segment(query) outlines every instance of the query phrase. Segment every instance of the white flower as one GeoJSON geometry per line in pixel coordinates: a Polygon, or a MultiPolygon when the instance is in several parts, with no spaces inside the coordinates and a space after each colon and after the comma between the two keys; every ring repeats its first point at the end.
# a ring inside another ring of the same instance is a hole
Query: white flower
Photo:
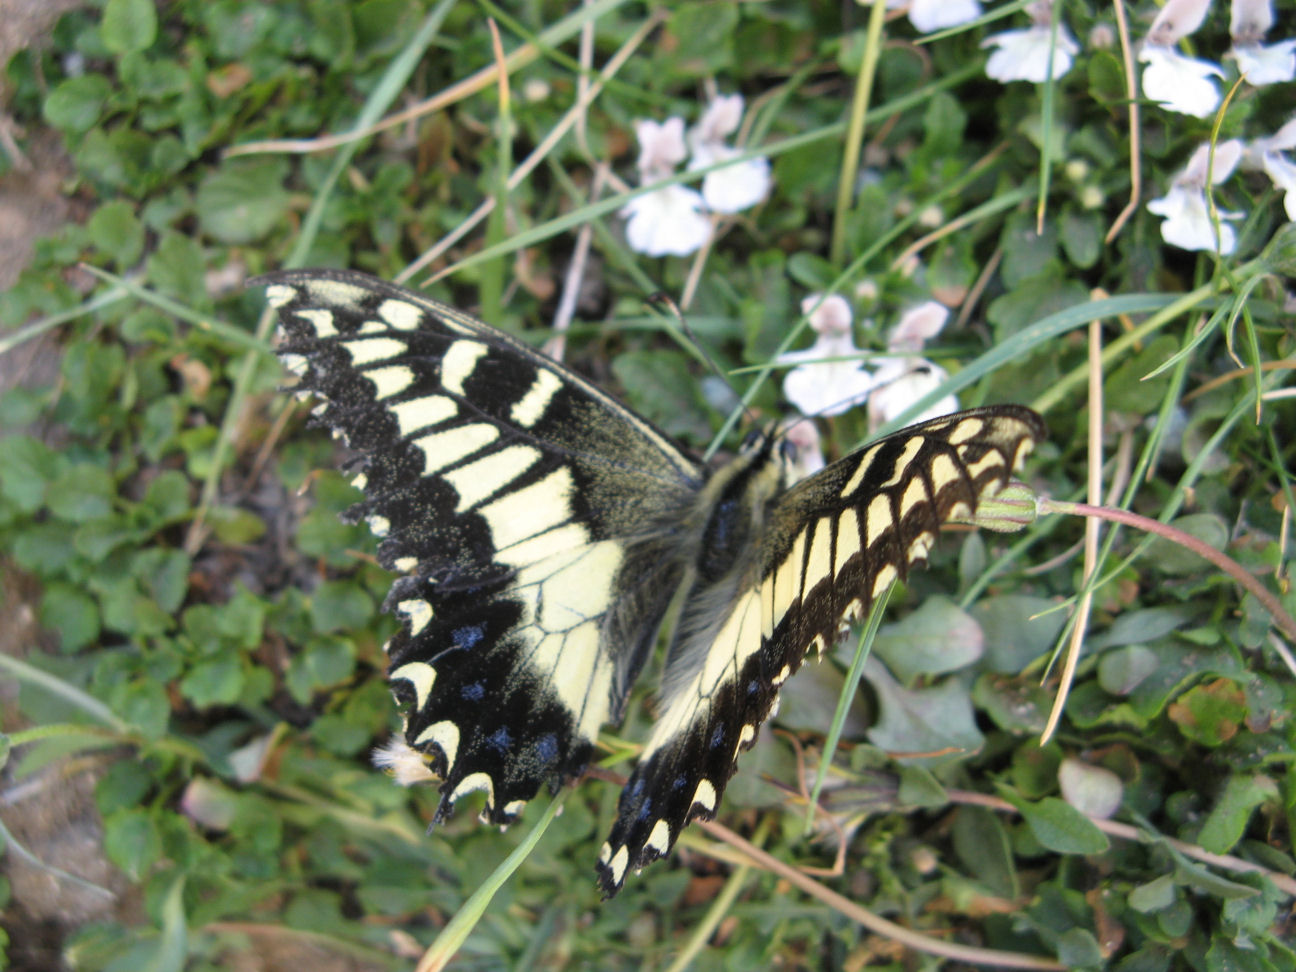
{"type": "Polygon", "coordinates": [[[993,46],[997,48],[987,61],[986,72],[989,77],[1003,83],[1018,80],[1040,83],[1062,77],[1071,67],[1074,55],[1079,52],[1079,46],[1062,24],[1057,25],[1056,45],[1053,41],[1052,0],[1043,0],[1028,6],[1027,10],[1034,22],[1030,28],[999,33],[986,38],[981,44],[983,48],[993,46]]]}
{"type": "Polygon", "coordinates": [[[853,344],[850,306],[843,297],[834,294],[823,297],[817,294],[803,299],[802,312],[810,314],[810,326],[819,334],[811,348],[805,350],[785,353],[777,359],[782,363],[806,362],[790,370],[783,381],[784,395],[805,415],[838,415],[861,403],[875,385],[873,378],[858,359],[860,351],[853,344]]]}
{"type": "MultiPolygon", "coordinates": [[[[1148,211],[1165,218],[1160,232],[1167,243],[1188,250],[1217,250],[1222,256],[1232,253],[1236,245],[1236,234],[1226,221],[1240,218],[1242,214],[1219,210],[1219,232],[1218,241],[1208,207],[1205,191],[1210,150],[1210,144],[1204,144],[1196,150],[1185,168],[1176,178],[1166,195],[1147,204],[1148,211]]],[[[1212,184],[1221,184],[1232,172],[1242,155],[1242,143],[1236,139],[1216,144],[1213,165],[1209,174],[1212,184]]]]}
{"type": "Polygon", "coordinates": [[[1148,98],[1168,110],[1204,118],[1214,112],[1220,101],[1220,93],[1211,77],[1223,77],[1223,71],[1212,62],[1187,57],[1173,49],[1173,45],[1196,30],[1201,25],[1210,6],[1210,0],[1169,0],[1152,24],[1138,59],[1147,64],[1142,76],[1143,91],[1148,98]]]}
{"type": "MultiPolygon", "coordinates": [[[[904,313],[888,336],[887,349],[894,353],[879,359],[874,378],[876,387],[869,399],[869,422],[872,430],[895,419],[915,402],[943,383],[949,375],[945,370],[918,355],[926,342],[942,330],[949,316],[948,308],[935,301],[928,301],[904,313]]],[[[956,396],[952,394],[943,398],[911,420],[916,423],[956,411],[959,406],[956,396]]]]}
{"type": "MultiPolygon", "coordinates": [[[[875,376],[877,387],[868,400],[870,429],[876,429],[898,417],[915,402],[937,388],[949,377],[943,368],[919,357],[897,356],[882,359],[875,376]]],[[[909,420],[911,425],[957,411],[959,407],[957,397],[951,393],[909,420]]]]}
{"type": "Polygon", "coordinates": [[[703,197],[695,190],[679,185],[674,185],[631,199],[620,213],[627,218],[626,235],[628,245],[636,251],[651,256],[675,255],[682,256],[695,252],[710,239],[712,227],[704,212],[703,197]]]}
{"type": "Polygon", "coordinates": [[[981,15],[981,6],[978,0],[887,0],[887,9],[895,9],[908,6],[908,18],[916,29],[922,33],[930,33],[972,21],[981,15]]]}
{"type": "MultiPolygon", "coordinates": [[[[657,191],[633,198],[620,212],[628,220],[626,230],[627,243],[632,249],[650,256],[686,255],[699,249],[710,238],[712,227],[704,212],[703,197],[695,190],[679,185],[671,185],[657,191]]],[[[661,124],[646,120],[637,120],[634,127],[641,147],[637,165],[642,186],[670,177],[677,164],[686,157],[683,119],[673,116],[661,124]]]]}
{"type": "MultiPolygon", "coordinates": [[[[735,163],[712,172],[703,178],[702,195],[709,209],[714,212],[730,214],[749,208],[764,199],[770,190],[770,163],[764,156],[735,163]]],[[[688,168],[699,169],[734,158],[741,154],[740,150],[726,144],[724,140],[738,129],[743,110],[742,95],[717,96],[707,108],[698,124],[690,130],[688,138],[693,154],[688,168]]]]}
{"type": "Polygon", "coordinates": [[[646,120],[636,120],[635,125],[636,136],[640,144],[640,153],[637,164],[642,182],[658,181],[671,175],[676,165],[683,161],[687,154],[684,136],[684,123],[682,118],[674,115],[662,123],[646,120]]]}
{"type": "Polygon", "coordinates": [[[1296,147],[1296,118],[1293,118],[1272,137],[1254,141],[1248,146],[1244,162],[1248,167],[1263,169],[1278,189],[1284,192],[1284,207],[1289,220],[1296,221],[1296,165],[1283,152],[1296,147]]]}
{"type": "Polygon", "coordinates": [[[888,336],[888,350],[894,352],[919,352],[927,341],[942,330],[948,318],[949,312],[945,306],[935,301],[927,301],[905,312],[888,336]]]}
{"type": "Polygon", "coordinates": [[[1257,86],[1289,81],[1296,77],[1296,40],[1287,40],[1267,47],[1260,43],[1273,24],[1273,12],[1270,0],[1232,0],[1230,33],[1234,43],[1228,55],[1237,61],[1239,71],[1248,83],[1257,86]]]}
{"type": "Polygon", "coordinates": [[[1148,99],[1159,104],[1164,109],[1201,118],[1209,116],[1220,103],[1220,94],[1211,77],[1223,77],[1223,71],[1213,63],[1188,57],[1168,48],[1146,45],[1139,55],[1139,60],[1147,64],[1142,75],[1143,90],[1148,99]]]}

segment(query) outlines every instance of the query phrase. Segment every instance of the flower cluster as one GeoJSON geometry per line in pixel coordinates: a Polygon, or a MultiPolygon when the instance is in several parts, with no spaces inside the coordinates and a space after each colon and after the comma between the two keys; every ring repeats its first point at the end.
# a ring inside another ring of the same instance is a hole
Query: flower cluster
{"type": "MultiPolygon", "coordinates": [[[[701,191],[675,184],[634,198],[621,211],[626,220],[627,243],[633,250],[651,256],[688,255],[709,241],[714,225],[708,213],[733,214],[748,208],[765,199],[771,184],[769,160],[759,157],[731,163],[708,173],[703,179],[701,191]]],[[[641,151],[637,163],[640,185],[649,185],[669,178],[690,153],[689,170],[704,168],[736,158],[742,153],[724,141],[739,128],[743,110],[742,95],[715,97],[686,139],[683,118],[671,117],[661,124],[648,120],[636,121],[635,128],[641,151]]]]}
{"type": "MultiPolygon", "coordinates": [[[[1211,6],[1211,0],[1169,0],[1152,23],[1138,58],[1145,64],[1142,81],[1144,96],[1167,110],[1202,117],[1210,116],[1219,106],[1221,95],[1217,81],[1225,76],[1223,70],[1213,62],[1184,55],[1177,50],[1177,45],[1201,26],[1211,6]]],[[[1272,0],[1232,0],[1230,32],[1233,44],[1227,55],[1236,61],[1242,79],[1255,87],[1296,79],[1296,40],[1289,40],[1266,46],[1261,43],[1273,23],[1272,0]]]]}
{"type": "MultiPolygon", "coordinates": [[[[1181,54],[1177,46],[1203,24],[1212,0],[1168,0],[1149,28],[1138,55],[1143,67],[1142,86],[1146,99],[1169,111],[1205,118],[1217,109],[1221,99],[1218,81],[1225,75],[1218,63],[1181,54]]],[[[1001,82],[1026,81],[1037,83],[1062,77],[1070,68],[1080,46],[1054,15],[1054,0],[1037,0],[1025,6],[1032,27],[993,34],[981,46],[994,49],[987,60],[986,75],[1001,82]]],[[[1296,38],[1267,45],[1263,42],[1274,22],[1272,0],[1232,0],[1230,30],[1232,46],[1225,56],[1235,61],[1241,78],[1255,87],[1296,79],[1296,38]]],[[[967,23],[981,17],[981,5],[975,0],[888,0],[888,8],[907,7],[909,19],[920,32],[927,33],[967,23]]]]}
{"type": "MultiPolygon", "coordinates": [[[[873,358],[870,371],[860,359],[861,351],[853,343],[851,310],[845,299],[835,294],[825,296],[816,294],[806,298],[801,306],[817,336],[810,349],[785,353],[777,360],[795,365],[784,378],[784,395],[806,416],[834,416],[867,401],[870,427],[874,430],[898,417],[914,403],[940,386],[948,376],[946,371],[919,355],[926,341],[941,331],[949,315],[946,307],[931,300],[905,313],[888,336],[887,353],[873,358]]],[[[955,395],[947,395],[912,419],[918,422],[953,412],[959,407],[955,395]]]]}

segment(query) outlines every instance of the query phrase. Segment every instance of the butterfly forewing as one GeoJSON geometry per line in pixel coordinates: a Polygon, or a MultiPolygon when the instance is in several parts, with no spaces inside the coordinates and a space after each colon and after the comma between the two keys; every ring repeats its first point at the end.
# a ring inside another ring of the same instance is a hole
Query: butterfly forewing
{"type": "Polygon", "coordinates": [[[587,382],[518,341],[451,308],[365,275],[332,271],[293,271],[260,278],[281,319],[280,359],[300,378],[297,390],[324,400],[315,415],[355,449],[364,499],[348,516],[366,520],[381,538],[379,561],[402,573],[386,603],[404,622],[388,646],[392,688],[406,706],[405,740],[443,781],[439,816],[447,815],[457,797],[476,789],[486,792],[486,817],[506,823],[544,782],[554,787],[584,770],[599,727],[616,714],[654,641],[662,614],[682,576],[685,562],[662,528],[685,515],[706,476],[655,428],[587,382]]]}
{"type": "MultiPolygon", "coordinates": [[[[692,625],[709,635],[679,652],[695,656],[691,677],[671,689],[640,761],[622,795],[612,833],[601,854],[598,877],[606,895],[617,892],[627,873],[666,853],[690,818],[712,818],[739,753],[751,745],[775,703],[779,687],[800,665],[810,647],[833,644],[843,622],[865,615],[878,594],[926,558],[943,522],[972,516],[980,500],[999,491],[1045,431],[1036,413],[1017,406],[995,406],[947,416],[896,433],[858,451],[771,500],[766,526],[754,548],[754,561],[719,626],[692,625]]],[[[695,591],[698,605],[705,603],[707,591],[695,591]]],[[[686,604],[683,626],[690,623],[686,604]]]]}

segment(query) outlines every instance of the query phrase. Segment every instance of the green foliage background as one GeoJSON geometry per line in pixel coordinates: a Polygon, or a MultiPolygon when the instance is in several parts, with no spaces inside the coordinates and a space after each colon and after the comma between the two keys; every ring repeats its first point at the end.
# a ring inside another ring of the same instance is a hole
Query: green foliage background
{"type": "MultiPolygon", "coordinates": [[[[241,288],[246,276],[282,266],[347,266],[393,279],[491,197],[506,202],[434,264],[466,263],[427,291],[541,342],[580,226],[593,226],[592,292],[572,329],[568,361],[701,450],[734,405],[642,298],[686,289],[691,261],[641,258],[624,247],[616,185],[591,202],[595,167],[632,177],[635,118],[699,117],[707,84],[748,96],[749,136],[773,161],[773,196],[729,226],[703,264],[689,322],[742,391],[799,324],[802,297],[831,287],[852,296],[860,346],[878,348],[900,311],[935,294],[969,312],[927,351],[954,375],[964,405],[1013,399],[1044,409],[1053,437],[1026,472],[1034,487],[1061,500],[1084,496],[1088,407],[1085,324],[1103,318],[1105,425],[1117,504],[1178,525],[1241,562],[1296,611],[1288,536],[1296,414],[1279,392],[1292,372],[1292,230],[1268,178],[1244,171],[1216,189],[1220,207],[1244,211],[1237,254],[1222,260],[1165,246],[1157,220],[1140,207],[1111,242],[1104,238],[1132,192],[1122,53],[1093,39],[1115,23],[1107,5],[1067,2],[1063,16],[1087,48],[1053,90],[985,80],[980,39],[1022,17],[919,43],[905,20],[889,21],[883,45],[867,39],[867,7],[793,2],[565,5],[316,0],[277,3],[114,0],[64,15],[45,46],[20,52],[5,69],[9,112],[27,134],[61,133],[77,219],[37,243],[33,263],[0,301],[4,348],[56,334],[58,378],[0,395],[0,537],[10,609],[28,592],[42,635],[5,655],[5,791],[92,784],[96,841],[113,868],[112,900],[87,923],[60,923],[0,884],[13,967],[106,970],[293,966],[407,968],[525,835],[541,808],[505,835],[476,825],[470,808],[427,835],[435,793],[395,788],[367,759],[398,722],[380,675],[393,620],[377,610],[391,579],[372,562],[373,539],[336,518],[353,499],[327,438],[305,428],[268,346],[262,294],[241,288]],[[341,149],[228,156],[235,145],[337,134],[440,93],[494,62],[486,18],[495,18],[511,61],[507,103],[493,82],[341,149]],[[544,162],[506,194],[501,177],[559,125],[578,93],[580,21],[592,23],[595,70],[654,17],[660,20],[544,162]],[[863,173],[847,210],[834,208],[855,81],[870,49],[878,55],[863,173]],[[843,233],[846,260],[829,259],[833,231],[843,233]],[[1034,228],[1045,174],[1044,230],[1034,228]]],[[[1121,530],[1103,560],[1085,648],[1059,734],[1042,748],[1037,739],[1058,681],[1040,682],[1082,578],[1081,520],[1051,515],[1020,536],[946,535],[932,569],[895,594],[833,764],[817,835],[805,837],[797,781],[812,770],[855,643],[789,682],[780,727],[745,758],[720,817],[787,864],[828,867],[845,839],[844,873],[822,882],[859,904],[935,938],[1055,959],[1070,967],[1293,969],[1294,686],[1268,613],[1195,554],[1121,530]],[[1138,839],[1108,836],[1059,795],[1063,766],[1124,789],[1117,817],[1138,839]]],[[[696,826],[676,853],[600,904],[590,870],[615,806],[616,787],[587,781],[479,917],[456,960],[464,968],[845,968],[926,963],[768,873],[718,865],[696,826]]],[[[1142,108],[1142,199],[1161,194],[1201,141],[1269,136],[1288,118],[1292,87],[1240,88],[1216,123],[1142,108]]],[[[608,739],[619,772],[654,712],[648,685],[608,739]]],[[[8,800],[6,868],[41,868],[15,836],[32,804],[8,800]]],[[[827,450],[838,455],[866,438],[862,416],[824,423],[827,450]]],[[[1216,9],[1193,41],[1208,57],[1227,48],[1227,12],[1216,9]]],[[[777,381],[761,381],[751,403],[762,419],[785,415],[777,381]]],[[[1139,35],[1156,10],[1144,2],[1127,10],[1139,35]]],[[[1296,32],[1287,10],[1272,36],[1296,32]]]]}

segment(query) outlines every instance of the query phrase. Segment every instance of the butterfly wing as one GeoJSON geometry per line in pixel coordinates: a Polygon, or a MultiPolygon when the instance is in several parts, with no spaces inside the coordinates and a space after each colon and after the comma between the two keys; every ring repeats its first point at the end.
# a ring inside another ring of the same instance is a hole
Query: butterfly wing
{"type": "Polygon", "coordinates": [[[924,562],[942,524],[972,516],[981,500],[997,492],[1047,430],[1036,413],[1019,406],[994,406],[942,417],[898,432],[861,449],[773,499],[748,572],[739,582],[727,612],[717,614],[705,588],[693,588],[680,627],[693,642],[676,645],[672,653],[688,671],[687,677],[668,687],[661,716],[620,799],[617,820],[600,856],[598,878],[606,896],[618,891],[628,869],[637,869],[668,852],[684,826],[695,817],[711,819],[741,751],[751,745],[761,724],[768,718],[782,683],[797,670],[810,647],[832,645],[844,621],[865,616],[876,596],[916,564],[924,562]],[[713,615],[713,620],[690,619],[690,613],[713,615]]]}
{"type": "Polygon", "coordinates": [[[385,602],[404,622],[387,646],[392,689],[406,709],[405,741],[443,782],[438,820],[449,814],[457,797],[474,790],[486,791],[485,818],[506,824],[545,782],[553,789],[584,770],[600,725],[618,715],[630,686],[652,648],[662,616],[685,568],[667,530],[694,502],[706,474],[651,425],[583,379],[510,336],[445,305],[378,279],[354,272],[310,270],[275,273],[257,279],[281,318],[279,357],[299,378],[296,390],[323,400],[313,414],[357,451],[363,501],[347,512],[351,520],[365,519],[382,539],[377,555],[382,566],[402,572],[385,602]]]}

